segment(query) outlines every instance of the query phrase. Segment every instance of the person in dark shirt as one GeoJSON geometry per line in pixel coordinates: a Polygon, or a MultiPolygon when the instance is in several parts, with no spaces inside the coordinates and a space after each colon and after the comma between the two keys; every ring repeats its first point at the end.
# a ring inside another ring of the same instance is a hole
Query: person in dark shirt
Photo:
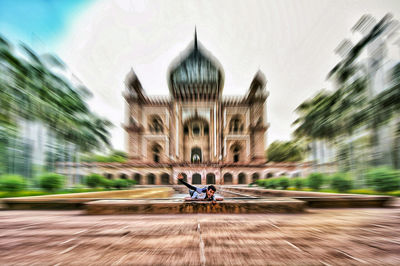
{"type": "Polygon", "coordinates": [[[215,204],[216,200],[214,195],[216,191],[216,190],[215,186],[211,185],[207,186],[208,187],[201,188],[194,186],[188,183],[183,180],[183,176],[182,174],[178,174],[178,181],[182,184],[189,188],[190,199],[206,200],[211,201],[215,204]]]}

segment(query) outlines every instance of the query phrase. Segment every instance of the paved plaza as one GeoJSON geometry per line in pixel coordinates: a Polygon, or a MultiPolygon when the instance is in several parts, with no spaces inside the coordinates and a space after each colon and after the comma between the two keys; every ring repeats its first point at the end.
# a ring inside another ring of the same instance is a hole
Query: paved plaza
{"type": "Polygon", "coordinates": [[[301,214],[191,214],[169,215],[121,215],[93,216],[83,215],[81,211],[0,211],[0,265],[400,265],[400,207],[374,209],[311,209],[301,214]]]}

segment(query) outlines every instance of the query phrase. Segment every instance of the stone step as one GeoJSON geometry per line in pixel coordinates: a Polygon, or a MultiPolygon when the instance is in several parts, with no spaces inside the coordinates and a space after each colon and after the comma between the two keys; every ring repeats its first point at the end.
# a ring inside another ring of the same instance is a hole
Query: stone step
{"type": "Polygon", "coordinates": [[[296,213],[303,212],[305,207],[305,202],[299,200],[287,198],[262,198],[258,199],[250,198],[227,198],[223,201],[219,201],[215,204],[205,201],[201,201],[187,202],[180,199],[138,200],[104,200],[92,201],[85,204],[86,213],[93,215],[116,214],[172,214],[195,213],[296,213]]]}

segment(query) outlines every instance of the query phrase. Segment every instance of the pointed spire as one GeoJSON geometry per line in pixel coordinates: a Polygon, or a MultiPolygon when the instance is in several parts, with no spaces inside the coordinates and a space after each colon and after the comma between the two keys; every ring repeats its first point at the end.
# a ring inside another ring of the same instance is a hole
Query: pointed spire
{"type": "Polygon", "coordinates": [[[195,29],[194,44],[194,49],[197,50],[197,32],[196,27],[195,25],[195,29]]]}

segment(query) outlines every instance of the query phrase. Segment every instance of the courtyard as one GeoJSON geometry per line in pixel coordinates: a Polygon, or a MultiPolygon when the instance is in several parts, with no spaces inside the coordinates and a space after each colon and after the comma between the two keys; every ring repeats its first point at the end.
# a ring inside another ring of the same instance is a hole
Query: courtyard
{"type": "Polygon", "coordinates": [[[310,209],[300,214],[189,214],[167,215],[84,215],[79,211],[13,211],[5,210],[0,212],[0,265],[7,265],[400,265],[400,204],[397,200],[390,208],[337,209],[310,209]]]}

